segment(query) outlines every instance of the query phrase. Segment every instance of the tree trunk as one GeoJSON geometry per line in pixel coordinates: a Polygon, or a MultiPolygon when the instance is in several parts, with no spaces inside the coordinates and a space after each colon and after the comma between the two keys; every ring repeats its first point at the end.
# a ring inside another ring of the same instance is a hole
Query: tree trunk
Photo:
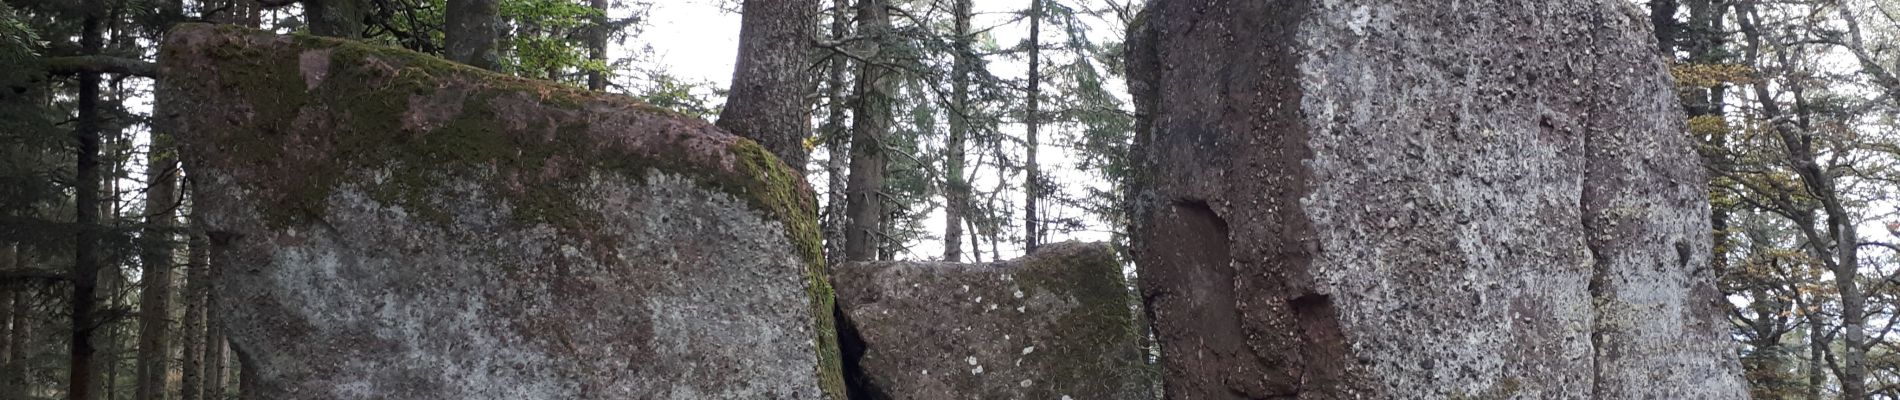
{"type": "Polygon", "coordinates": [[[890,129],[892,114],[891,102],[892,72],[886,64],[889,60],[889,50],[882,47],[895,45],[888,37],[888,12],[884,0],[860,0],[858,12],[859,35],[873,45],[872,52],[861,65],[857,83],[857,97],[852,128],[850,173],[847,197],[847,213],[850,221],[846,234],[846,259],[852,261],[868,261],[878,258],[886,233],[881,230],[885,216],[882,194],[888,157],[884,154],[884,138],[890,129]]]}
{"type": "Polygon", "coordinates": [[[972,11],[971,0],[954,0],[952,13],[953,23],[953,36],[952,96],[949,117],[949,136],[946,142],[945,156],[946,164],[945,172],[947,183],[945,204],[944,247],[943,260],[947,262],[960,262],[962,257],[962,245],[964,221],[969,202],[969,186],[965,178],[966,143],[969,132],[969,86],[975,57],[971,48],[972,35],[970,22],[972,11]]]}
{"type": "MultiPolygon", "coordinates": [[[[29,391],[26,365],[28,340],[33,334],[33,329],[29,306],[30,298],[26,290],[17,290],[11,293],[12,303],[12,325],[10,335],[3,339],[8,342],[9,353],[4,354],[5,360],[4,368],[0,368],[0,382],[7,385],[0,387],[0,399],[13,400],[27,400],[29,391]]],[[[16,254],[15,268],[26,268],[28,258],[24,252],[16,254]]]]}
{"type": "MultiPolygon", "coordinates": [[[[5,395],[6,388],[10,388],[18,384],[10,381],[14,378],[6,372],[11,366],[11,360],[5,357],[13,352],[14,341],[10,339],[15,336],[13,314],[15,298],[14,293],[24,291],[26,286],[22,283],[10,282],[0,282],[0,400],[8,399],[5,395]]],[[[10,269],[19,264],[15,260],[20,257],[19,252],[20,247],[16,244],[7,244],[0,248],[0,268],[10,269]]]]}
{"type": "Polygon", "coordinates": [[[803,142],[809,135],[809,109],[806,101],[810,86],[807,57],[811,53],[815,16],[818,9],[817,0],[744,0],[739,50],[727,100],[716,125],[734,133],[757,141],[800,175],[804,174],[809,155],[803,142]]]}
{"type": "Polygon", "coordinates": [[[310,33],[319,36],[347,38],[361,38],[366,28],[368,12],[371,6],[368,0],[305,0],[303,3],[310,33]]]}
{"type": "MultiPolygon", "coordinates": [[[[1837,198],[1828,203],[1828,221],[1837,231],[1836,252],[1838,259],[1833,275],[1836,287],[1840,294],[1842,302],[1841,319],[1844,342],[1841,350],[1842,370],[1838,378],[1841,383],[1842,397],[1846,399],[1866,399],[1868,394],[1866,383],[1866,353],[1867,347],[1865,334],[1866,316],[1866,294],[1860,290],[1858,281],[1857,238],[1856,229],[1837,198]]],[[[1828,182],[1831,189],[1833,182],[1828,182]]]]}
{"type": "Polygon", "coordinates": [[[1042,190],[1042,185],[1038,162],[1039,133],[1040,61],[1040,44],[1039,39],[1042,8],[1042,0],[1031,0],[1029,12],[1030,28],[1027,40],[1028,47],[1028,78],[1026,97],[1027,105],[1024,116],[1026,128],[1025,141],[1026,153],[1024,162],[1026,179],[1024,184],[1025,198],[1024,230],[1025,253],[1034,252],[1040,244],[1042,236],[1038,205],[1042,190]]]}
{"type": "Polygon", "coordinates": [[[230,361],[228,345],[222,332],[222,324],[214,317],[208,317],[207,322],[205,354],[204,388],[204,398],[208,400],[223,400],[229,397],[227,387],[230,361]]]}
{"type": "MultiPolygon", "coordinates": [[[[981,246],[981,240],[979,234],[980,230],[974,220],[967,218],[967,213],[970,209],[966,207],[966,225],[968,229],[968,237],[970,241],[970,251],[973,263],[983,263],[983,254],[981,246]]],[[[966,200],[965,206],[970,207],[974,203],[967,201],[969,199],[966,195],[966,200]]]]}
{"type": "MultiPolygon", "coordinates": [[[[139,306],[138,348],[135,381],[135,400],[163,400],[165,394],[170,351],[170,326],[173,247],[178,186],[177,161],[172,150],[170,133],[154,129],[147,166],[149,185],[145,207],[145,225],[140,236],[142,273],[139,306]]],[[[155,110],[169,109],[164,102],[155,102],[155,110]]]]}
{"type": "MultiPolygon", "coordinates": [[[[95,342],[97,281],[100,265],[97,249],[100,177],[101,110],[100,73],[79,73],[75,138],[78,143],[76,166],[75,200],[77,233],[75,242],[69,313],[71,319],[70,360],[67,394],[70,400],[93,400],[98,398],[95,388],[98,382],[94,359],[97,351],[95,342]]],[[[101,15],[106,9],[100,0],[87,0],[83,12],[81,41],[85,54],[100,54],[103,47],[103,35],[101,15]]]]}
{"type": "Polygon", "coordinates": [[[1678,7],[1677,0],[1649,0],[1648,4],[1653,31],[1661,50],[1669,59],[1673,60],[1677,45],[1676,38],[1679,31],[1679,24],[1675,17],[1678,7]]]}
{"type": "Polygon", "coordinates": [[[259,382],[256,376],[256,372],[254,368],[246,362],[246,358],[243,353],[236,353],[237,357],[230,357],[235,360],[238,384],[238,398],[244,400],[269,400],[260,395],[260,392],[257,386],[259,382]]]}
{"type": "MultiPolygon", "coordinates": [[[[830,57],[826,82],[826,101],[827,118],[822,128],[829,156],[825,166],[828,181],[824,225],[825,253],[828,265],[835,265],[844,261],[847,225],[848,225],[846,194],[850,136],[846,125],[847,101],[844,90],[847,80],[848,58],[842,54],[835,54],[830,57]]],[[[833,42],[842,42],[850,33],[850,23],[846,13],[850,8],[848,0],[832,0],[833,11],[829,37],[833,42]]]]}
{"type": "Polygon", "coordinates": [[[202,234],[194,231],[190,235],[187,266],[187,281],[184,291],[184,301],[186,305],[183,330],[181,334],[184,343],[183,354],[184,358],[180,398],[184,400],[199,400],[207,398],[204,381],[212,377],[204,372],[207,368],[208,352],[204,349],[208,346],[206,326],[206,299],[209,289],[209,275],[206,270],[208,257],[207,242],[202,238],[202,234]]]}
{"type": "MultiPolygon", "coordinates": [[[[0,341],[6,342],[6,352],[0,354],[0,400],[26,400],[29,392],[26,365],[28,339],[33,335],[32,320],[28,306],[30,302],[29,292],[25,286],[15,286],[13,290],[7,294],[10,320],[0,320],[10,325],[7,336],[0,337],[0,341]]],[[[24,270],[29,268],[31,257],[25,246],[15,244],[14,258],[9,266],[15,270],[24,270]]]]}
{"type": "MultiPolygon", "coordinates": [[[[1809,254],[1826,262],[1832,271],[1833,284],[1841,299],[1841,327],[1844,340],[1840,353],[1842,364],[1837,377],[1843,399],[1865,399],[1867,394],[1865,360],[1867,347],[1865,343],[1865,296],[1858,284],[1858,238],[1851,216],[1845,207],[1837,181],[1819,166],[1820,155],[1813,147],[1816,142],[1806,124],[1808,111],[1802,92],[1801,79],[1791,79],[1785,86],[1795,104],[1790,110],[1783,110],[1770,88],[1769,79],[1756,79],[1751,84],[1762,115],[1770,124],[1788,165],[1799,179],[1803,188],[1819,203],[1825,215],[1826,234],[1815,232],[1812,226],[1797,226],[1805,236],[1809,254]]],[[[1741,30],[1747,42],[1750,65],[1760,68],[1764,36],[1752,3],[1740,2],[1736,7],[1741,30]]],[[[1780,65],[1790,65],[1787,52],[1779,52],[1780,65]]]]}
{"type": "MultiPolygon", "coordinates": [[[[589,59],[605,66],[609,37],[611,33],[607,17],[610,8],[607,0],[589,0],[590,7],[597,11],[600,15],[593,18],[592,25],[589,32],[589,59]]],[[[608,82],[608,76],[604,71],[594,70],[588,72],[588,89],[595,91],[606,91],[608,82]]]]}
{"type": "Polygon", "coordinates": [[[449,60],[488,70],[497,70],[501,64],[497,43],[500,37],[499,0],[447,0],[444,18],[444,28],[445,50],[449,60]]]}

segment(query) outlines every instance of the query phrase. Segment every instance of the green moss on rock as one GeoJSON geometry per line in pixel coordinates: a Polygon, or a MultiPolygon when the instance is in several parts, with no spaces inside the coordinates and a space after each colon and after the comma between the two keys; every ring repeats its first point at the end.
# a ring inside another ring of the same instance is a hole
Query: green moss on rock
{"type": "Polygon", "coordinates": [[[173,83],[180,90],[199,90],[239,97],[220,101],[247,107],[228,111],[223,126],[201,127],[197,140],[220,151],[202,152],[196,161],[270,176],[266,179],[244,179],[261,198],[256,210],[273,229],[314,223],[325,215],[330,196],[346,186],[359,189],[378,202],[398,206],[422,221],[447,227],[454,217],[434,200],[447,180],[473,181],[510,206],[514,224],[546,224],[577,243],[592,243],[596,258],[612,251],[595,227],[598,216],[568,195],[604,173],[642,182],[655,170],[690,178],[706,188],[735,196],[782,225],[806,266],[821,388],[833,399],[845,398],[832,311],[834,295],[827,281],[813,194],[801,178],[757,143],[719,131],[706,122],[620,96],[592,93],[561,85],[492,73],[419,53],[344,40],[301,35],[283,36],[238,27],[185,24],[175,29],[164,57],[202,60],[200,65],[175,65],[205,78],[173,83]]]}

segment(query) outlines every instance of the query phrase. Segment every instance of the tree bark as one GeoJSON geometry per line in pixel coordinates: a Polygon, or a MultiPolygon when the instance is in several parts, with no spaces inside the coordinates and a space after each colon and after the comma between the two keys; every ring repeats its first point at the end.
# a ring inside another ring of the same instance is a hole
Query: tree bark
{"type": "Polygon", "coordinates": [[[304,0],[303,3],[310,33],[319,36],[346,38],[361,38],[367,26],[367,16],[371,6],[368,0],[304,0]]]}
{"type": "Polygon", "coordinates": [[[1679,7],[1677,0],[1649,0],[1648,4],[1653,32],[1661,50],[1669,59],[1673,60],[1677,45],[1676,41],[1679,24],[1675,16],[1679,7]]]}
{"type": "Polygon", "coordinates": [[[183,350],[183,369],[180,396],[182,400],[199,400],[207,398],[205,391],[205,380],[211,377],[204,372],[207,367],[208,352],[204,349],[208,346],[206,324],[206,299],[209,289],[209,275],[206,270],[208,257],[206,243],[201,233],[193,232],[190,236],[188,248],[189,253],[186,269],[187,281],[184,291],[184,297],[186,305],[183,330],[181,334],[184,343],[183,350]]]}
{"type": "Polygon", "coordinates": [[[445,50],[449,60],[488,70],[497,70],[501,64],[497,43],[500,37],[499,0],[447,0],[444,18],[444,28],[445,50]]]}
{"type": "Polygon", "coordinates": [[[962,257],[962,245],[964,221],[969,202],[969,188],[965,178],[966,144],[969,131],[969,86],[975,57],[971,48],[972,35],[970,23],[972,8],[971,0],[954,0],[952,12],[953,24],[953,36],[952,94],[949,117],[949,136],[946,142],[946,191],[943,259],[947,262],[960,262],[962,257]]]}
{"type": "MultiPolygon", "coordinates": [[[[206,333],[204,384],[204,398],[208,400],[222,400],[228,398],[227,380],[230,361],[228,345],[222,331],[222,323],[215,317],[208,317],[206,333]]],[[[216,295],[208,296],[208,302],[212,302],[216,295]]]]}
{"type": "Polygon", "coordinates": [[[1042,190],[1042,185],[1038,162],[1039,133],[1040,61],[1040,44],[1039,40],[1042,9],[1042,0],[1030,0],[1031,5],[1029,9],[1030,31],[1027,39],[1028,53],[1026,108],[1024,116],[1026,128],[1025,141],[1026,153],[1024,163],[1026,177],[1024,185],[1025,196],[1024,235],[1026,253],[1034,252],[1043,238],[1038,205],[1042,190]]]}
{"type": "MultiPolygon", "coordinates": [[[[607,0],[590,0],[590,6],[600,14],[593,18],[593,24],[589,32],[589,59],[599,63],[605,65],[609,37],[611,33],[607,18],[607,14],[610,8],[607,0]]],[[[595,91],[606,91],[608,83],[608,76],[604,71],[594,70],[588,72],[588,89],[595,91]]]]}
{"type": "Polygon", "coordinates": [[[1825,348],[1828,342],[1824,339],[1822,325],[1814,313],[1819,310],[1810,309],[1804,311],[1808,316],[1809,323],[1808,342],[1809,356],[1807,360],[1807,384],[1805,388],[1805,400],[1823,400],[1822,391],[1826,384],[1826,369],[1824,365],[1825,348]]]}
{"type": "MultiPolygon", "coordinates": [[[[1846,209],[1835,179],[1819,166],[1819,156],[1813,146],[1816,142],[1807,127],[1798,125],[1797,121],[1806,121],[1800,79],[1791,79],[1786,85],[1796,103],[1791,110],[1783,110],[1770,88],[1770,79],[1756,79],[1751,85],[1763,117],[1770,122],[1773,133],[1780,143],[1788,165],[1799,179],[1804,189],[1818,202],[1825,217],[1825,233],[1815,232],[1812,226],[1797,226],[1805,237],[1809,254],[1824,262],[1831,270],[1835,288],[1841,300],[1840,318],[1844,342],[1840,351],[1842,366],[1837,376],[1843,399],[1865,399],[1867,395],[1865,360],[1867,348],[1865,334],[1865,293],[1860,290],[1858,279],[1858,236],[1850,214],[1846,209]]],[[[1748,43],[1748,54],[1751,65],[1760,67],[1764,37],[1753,3],[1740,1],[1736,9],[1741,30],[1748,43]]],[[[1782,52],[1780,65],[1789,65],[1786,52],[1782,52]]]]}
{"type": "MultiPolygon", "coordinates": [[[[29,308],[30,298],[26,290],[16,290],[10,294],[12,302],[12,325],[10,334],[4,340],[8,342],[9,351],[3,355],[5,359],[4,368],[0,368],[0,383],[5,383],[5,387],[0,387],[0,399],[13,400],[26,400],[28,391],[26,372],[27,348],[28,340],[33,334],[33,326],[29,308]]],[[[16,268],[26,268],[28,257],[23,253],[17,253],[15,261],[16,268]]]]}
{"type": "MultiPolygon", "coordinates": [[[[1685,25],[1672,18],[1655,26],[1658,33],[1668,29],[1676,31],[1670,37],[1670,46],[1665,46],[1664,53],[1674,55],[1677,48],[1688,51],[1688,64],[1713,65],[1727,62],[1726,57],[1723,21],[1727,8],[1717,4],[1718,0],[1689,0],[1687,4],[1689,20],[1685,25]]],[[[1691,118],[1724,118],[1726,84],[1718,84],[1710,87],[1685,87],[1681,90],[1685,113],[1691,118]]],[[[1732,207],[1721,201],[1720,194],[1713,194],[1711,219],[1714,255],[1711,259],[1712,268],[1719,273],[1728,270],[1727,250],[1731,247],[1729,220],[1732,207]]],[[[1717,130],[1708,136],[1698,138],[1709,151],[1703,151],[1704,164],[1710,171],[1712,176],[1720,176],[1728,166],[1727,155],[1728,135],[1726,130],[1717,130]]]]}
{"type": "MultiPolygon", "coordinates": [[[[78,75],[77,118],[74,136],[77,142],[75,198],[77,233],[75,240],[72,290],[69,301],[69,315],[71,319],[70,362],[67,389],[68,398],[74,400],[96,400],[97,370],[93,362],[97,351],[95,340],[97,297],[97,281],[100,263],[97,251],[100,177],[101,111],[101,76],[97,73],[87,72],[78,75]]],[[[84,54],[99,54],[103,48],[102,14],[106,8],[101,0],[86,0],[83,13],[81,40],[84,54]]]]}
{"type": "Polygon", "coordinates": [[[243,353],[236,353],[237,357],[232,357],[235,361],[238,384],[238,398],[244,400],[269,400],[260,395],[258,387],[259,382],[256,376],[256,372],[254,368],[246,362],[246,358],[243,353]]]}
{"type": "Polygon", "coordinates": [[[815,17],[818,7],[817,0],[744,0],[739,50],[727,101],[719,116],[717,126],[759,142],[802,177],[809,157],[803,141],[809,136],[809,108],[806,100],[810,90],[807,56],[811,53],[815,17]]]}
{"type": "Polygon", "coordinates": [[[887,64],[889,50],[882,47],[894,45],[888,39],[889,17],[884,0],[861,0],[858,9],[859,35],[872,44],[871,52],[860,66],[851,142],[851,161],[847,200],[849,223],[846,234],[846,259],[850,261],[867,261],[876,259],[882,249],[886,232],[881,231],[885,215],[882,195],[888,159],[884,152],[884,138],[890,129],[892,115],[891,103],[892,73],[887,64]]]}
{"type": "MultiPolygon", "coordinates": [[[[18,283],[0,281],[0,388],[6,388],[15,385],[11,380],[10,375],[3,375],[10,365],[10,360],[4,357],[12,353],[14,342],[10,338],[14,337],[13,309],[15,293],[24,290],[25,285],[18,283]]],[[[21,256],[17,253],[20,248],[17,244],[7,244],[0,248],[0,267],[11,269],[17,264],[16,259],[21,256]]],[[[4,399],[4,389],[0,389],[0,399],[4,399]]]]}
{"type": "MultiPolygon", "coordinates": [[[[828,182],[824,224],[825,252],[828,265],[835,265],[845,261],[846,232],[849,221],[847,214],[847,193],[850,144],[850,131],[846,126],[847,102],[844,89],[847,83],[847,71],[850,66],[848,57],[841,54],[833,54],[830,58],[825,92],[827,116],[822,128],[829,156],[825,166],[828,182]]],[[[850,24],[847,12],[850,8],[848,0],[832,0],[833,12],[829,37],[833,43],[842,42],[850,33],[850,24]]]]}
{"type": "MultiPolygon", "coordinates": [[[[178,186],[178,163],[172,148],[171,132],[154,129],[147,164],[147,175],[149,183],[145,205],[145,225],[140,236],[142,273],[139,309],[139,325],[134,398],[138,400],[164,400],[170,352],[169,318],[171,310],[172,262],[178,186]]],[[[154,104],[155,114],[170,107],[163,101],[154,104]]]]}

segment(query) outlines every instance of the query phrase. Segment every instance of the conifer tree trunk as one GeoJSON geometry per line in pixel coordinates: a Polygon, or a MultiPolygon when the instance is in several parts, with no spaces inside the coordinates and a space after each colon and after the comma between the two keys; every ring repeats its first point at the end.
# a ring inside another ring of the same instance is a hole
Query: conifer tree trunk
{"type": "MultiPolygon", "coordinates": [[[[7,371],[10,366],[10,360],[5,357],[12,353],[14,342],[11,338],[15,336],[13,318],[14,292],[23,291],[24,286],[20,284],[8,283],[0,283],[0,400],[5,400],[5,388],[15,385],[7,371]]],[[[8,244],[0,248],[0,268],[11,268],[18,263],[14,261],[20,257],[17,244],[8,244]]]]}
{"type": "MultiPolygon", "coordinates": [[[[841,55],[830,56],[826,81],[826,101],[827,118],[822,128],[829,157],[825,165],[827,176],[827,202],[824,221],[825,253],[828,264],[834,265],[844,261],[847,225],[849,225],[847,195],[850,133],[846,125],[847,104],[844,89],[847,83],[847,70],[850,66],[848,57],[841,55]]],[[[832,0],[833,12],[829,36],[832,42],[842,42],[850,33],[849,11],[850,5],[848,0],[832,0]]]]}
{"type": "Polygon", "coordinates": [[[850,173],[847,196],[847,213],[850,221],[846,233],[846,259],[850,261],[876,260],[884,246],[883,222],[886,217],[882,196],[888,159],[884,152],[884,139],[891,127],[891,101],[892,73],[887,64],[889,50],[881,47],[892,45],[888,41],[888,12],[884,0],[861,0],[858,9],[859,35],[874,45],[873,52],[861,66],[857,82],[857,92],[852,131],[850,173]]]}
{"type": "Polygon", "coordinates": [[[945,208],[944,249],[943,260],[947,262],[960,262],[962,255],[963,225],[969,202],[969,188],[965,178],[966,143],[969,132],[969,91],[974,55],[971,48],[971,31],[970,22],[972,11],[971,0],[954,0],[952,13],[953,23],[953,36],[952,96],[949,117],[949,136],[946,142],[946,164],[945,173],[947,182],[945,208]]]}
{"type": "MultiPolygon", "coordinates": [[[[140,254],[142,267],[139,312],[138,348],[135,379],[135,400],[159,400],[164,398],[170,350],[170,326],[173,246],[178,185],[178,163],[172,152],[170,131],[154,130],[147,168],[149,183],[145,205],[145,226],[140,237],[142,250],[140,254]]],[[[167,103],[155,102],[155,110],[169,109],[167,103]]]]}
{"type": "Polygon", "coordinates": [[[319,36],[347,38],[361,38],[367,26],[366,21],[371,4],[368,0],[305,0],[303,3],[310,33],[319,36]]]}
{"type": "Polygon", "coordinates": [[[181,336],[183,340],[183,369],[180,396],[182,400],[199,400],[207,398],[205,390],[205,380],[213,377],[205,373],[208,366],[207,339],[207,323],[206,300],[209,290],[209,275],[207,270],[208,249],[202,235],[194,231],[190,236],[186,271],[187,278],[183,296],[186,306],[181,336]]]}
{"type": "Polygon", "coordinates": [[[810,118],[807,97],[811,85],[806,58],[810,54],[818,4],[816,0],[743,0],[739,49],[727,101],[718,118],[717,125],[736,134],[752,139],[768,149],[796,173],[803,175],[809,156],[803,142],[810,132],[810,118]]]}
{"type": "Polygon", "coordinates": [[[488,70],[497,70],[501,64],[497,42],[500,36],[499,0],[447,0],[444,18],[444,30],[445,52],[449,60],[488,70]]]}
{"type": "MultiPolygon", "coordinates": [[[[0,399],[13,400],[26,400],[28,392],[26,370],[27,341],[33,334],[33,322],[29,308],[30,298],[26,290],[16,290],[11,293],[11,332],[3,340],[8,342],[8,352],[0,356],[4,358],[4,364],[0,364],[0,385],[0,399]]],[[[25,252],[17,252],[14,267],[20,269],[27,268],[29,256],[25,252]]]]}
{"type": "MultiPolygon", "coordinates": [[[[589,0],[590,7],[597,11],[599,15],[593,18],[593,23],[589,33],[589,59],[605,65],[609,38],[611,33],[607,18],[607,14],[610,8],[607,0],[589,0]]],[[[588,72],[588,89],[595,91],[606,91],[608,82],[608,75],[603,71],[595,70],[588,72]]]]}
{"type": "MultiPolygon", "coordinates": [[[[98,370],[95,365],[97,316],[97,284],[100,262],[97,250],[100,196],[101,94],[101,75],[95,72],[85,72],[78,75],[77,114],[75,137],[77,143],[75,199],[77,233],[74,248],[74,258],[68,314],[71,322],[70,358],[67,394],[70,400],[94,400],[99,397],[96,391],[98,370]]],[[[103,47],[103,25],[101,14],[106,8],[101,0],[87,0],[83,8],[81,41],[84,54],[100,54],[103,47]]]]}
{"type": "Polygon", "coordinates": [[[1041,244],[1042,234],[1038,203],[1042,194],[1042,185],[1038,163],[1039,131],[1040,63],[1040,44],[1039,40],[1042,9],[1042,0],[1032,0],[1029,12],[1030,27],[1028,40],[1028,77],[1026,99],[1026,108],[1024,116],[1026,128],[1025,141],[1026,153],[1024,161],[1026,180],[1024,184],[1025,198],[1024,228],[1025,252],[1033,252],[1041,244]]]}

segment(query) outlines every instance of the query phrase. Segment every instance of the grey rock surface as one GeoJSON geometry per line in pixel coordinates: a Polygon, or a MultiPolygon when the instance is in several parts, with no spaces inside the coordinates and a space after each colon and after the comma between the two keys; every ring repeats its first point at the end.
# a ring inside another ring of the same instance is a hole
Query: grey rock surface
{"type": "Polygon", "coordinates": [[[810,189],[761,147],[693,119],[620,98],[488,73],[417,54],[331,39],[277,35],[235,28],[186,25],[170,34],[162,52],[160,90],[190,112],[160,117],[180,131],[201,225],[209,232],[219,269],[220,317],[245,366],[256,373],[256,399],[632,399],[842,399],[831,298],[818,249],[810,189]]]}
{"type": "Polygon", "coordinates": [[[1025,258],[998,263],[888,262],[847,263],[835,269],[833,279],[847,332],[845,354],[856,367],[847,369],[858,399],[1151,399],[1156,395],[1157,383],[1140,350],[1132,295],[1128,290],[1112,249],[1108,245],[1072,243],[1048,244],[1025,258]]]}
{"type": "Polygon", "coordinates": [[[1456,2],[1182,0],[1154,2],[1130,41],[1129,65],[1138,111],[1135,249],[1145,296],[1154,316],[1168,396],[1181,399],[1342,398],[1734,399],[1746,396],[1709,267],[1710,240],[1704,172],[1686,140],[1673,86],[1640,13],[1622,1],[1491,0],[1456,2]]]}

